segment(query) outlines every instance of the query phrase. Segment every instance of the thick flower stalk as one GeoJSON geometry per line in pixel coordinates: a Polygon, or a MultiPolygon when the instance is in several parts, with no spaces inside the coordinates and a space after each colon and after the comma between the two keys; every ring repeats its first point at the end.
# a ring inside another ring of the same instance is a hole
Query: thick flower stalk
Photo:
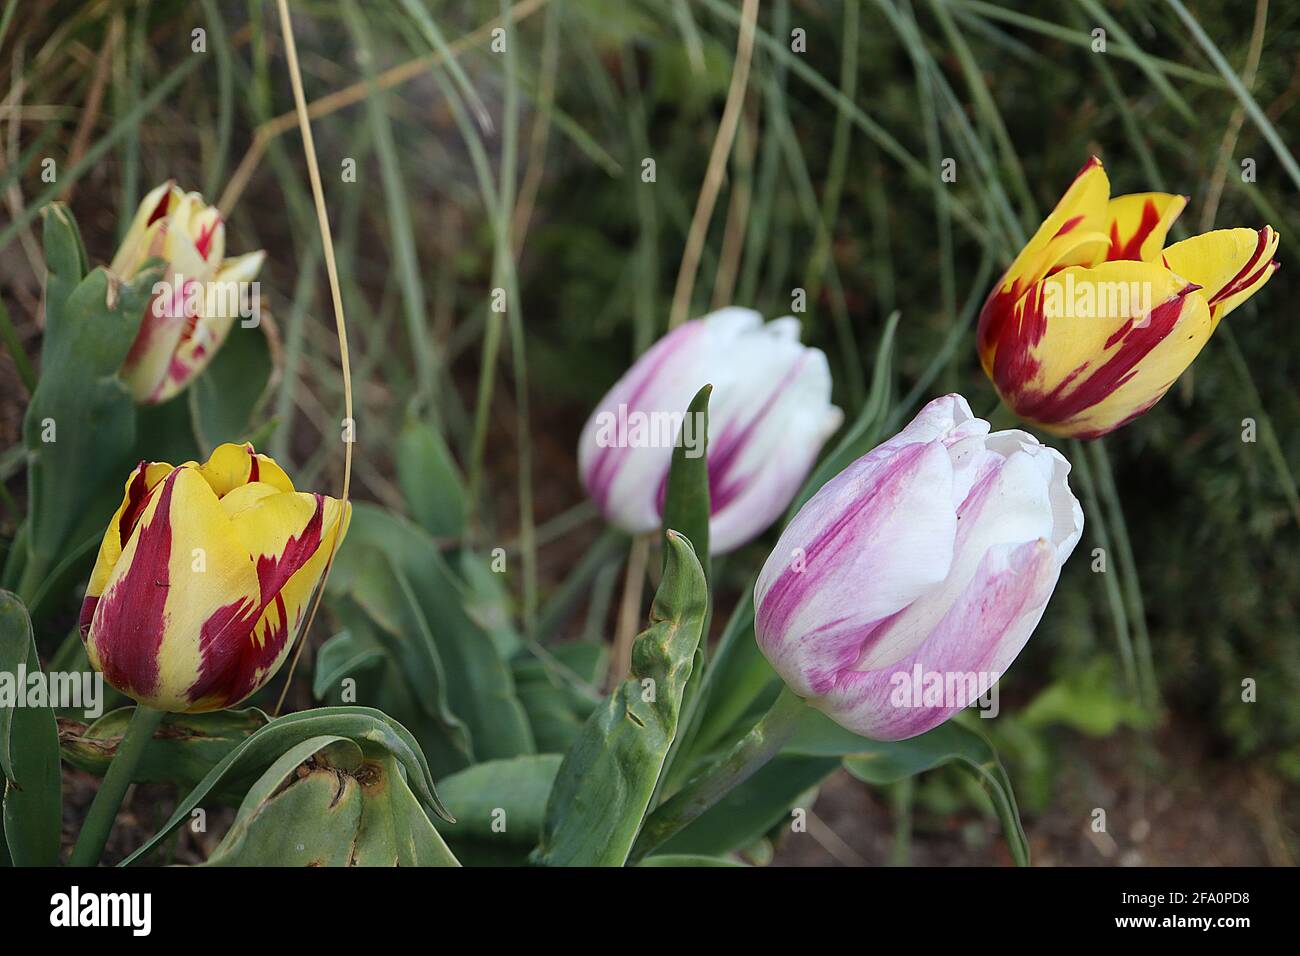
{"type": "Polygon", "coordinates": [[[225,227],[218,209],[207,205],[197,192],[186,193],[170,181],[152,190],[143,200],[109,270],[129,280],[149,259],[161,258],[167,266],[120,372],[138,403],[153,404],[172,398],[204,369],[225,340],[235,319],[248,312],[245,285],[254,281],[266,256],[263,251],[225,258],[225,227]]]}
{"type": "Polygon", "coordinates": [[[982,364],[1005,403],[1022,418],[1056,434],[1084,438],[1100,437],[1137,417],[1155,405],[1204,346],[1220,320],[1260,289],[1276,269],[1277,232],[1271,227],[1219,229],[1166,246],[1167,232],[1186,204],[1186,197],[1162,193],[1143,193],[1111,197],[1109,181],[1099,159],[1091,159],[988,297],[978,321],[978,348],[982,364]]]}
{"type": "Polygon", "coordinates": [[[989,423],[974,417],[965,399],[955,393],[930,402],[904,430],[849,466],[814,495],[787,526],[755,585],[756,635],[760,649],[793,692],[849,730],[871,739],[892,740],[911,737],[933,728],[986,693],[1022,649],[1042,615],[1063,564],[1080,538],[1084,516],[1066,481],[1070,466],[1064,457],[1023,431],[989,432],[989,423]]]}
{"type": "Polygon", "coordinates": [[[710,537],[713,554],[727,553],[759,535],[783,512],[806,477],[823,444],[842,422],[842,412],[831,403],[831,379],[825,354],[799,343],[800,323],[790,316],[764,323],[757,311],[728,307],[680,326],[651,347],[611,389],[587,422],[579,441],[579,465],[583,484],[609,522],[631,533],[646,533],[659,527],[672,452],[679,435],[689,454],[704,452],[704,433],[684,414],[695,393],[707,383],[714,386],[709,405],[707,461],[711,501],[710,537]]]}
{"type": "Polygon", "coordinates": [[[127,479],[124,498],[104,535],[81,612],[80,627],[90,661],[112,686],[148,708],[176,712],[201,712],[234,706],[262,687],[280,668],[303,621],[307,603],[323,573],[329,557],[346,532],[351,507],[325,495],[297,492],[284,471],[269,457],[255,453],[250,445],[224,444],[203,464],[141,463],[127,479]]]}

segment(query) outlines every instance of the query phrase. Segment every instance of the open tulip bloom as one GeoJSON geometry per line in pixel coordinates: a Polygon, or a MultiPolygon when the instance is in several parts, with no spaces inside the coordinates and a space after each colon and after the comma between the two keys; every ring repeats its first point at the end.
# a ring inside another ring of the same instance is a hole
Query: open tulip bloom
{"type": "Polygon", "coordinates": [[[225,226],[217,209],[207,205],[197,192],[186,193],[170,181],[152,190],[143,200],[109,269],[119,277],[130,280],[149,259],[160,258],[167,264],[159,292],[153,297],[120,373],[138,403],[153,404],[172,398],[205,368],[225,340],[238,313],[242,284],[254,281],[266,256],[263,250],[232,258],[225,258],[225,226]]]}
{"type": "Polygon", "coordinates": [[[672,449],[680,437],[688,452],[703,449],[703,437],[684,414],[696,393],[707,384],[713,385],[708,414],[708,467],[711,502],[710,539],[714,554],[729,552],[759,535],[782,513],[807,476],[824,442],[839,426],[843,415],[831,402],[831,379],[825,354],[799,343],[800,323],[791,316],[765,323],[757,312],[733,306],[683,324],[652,346],[610,390],[587,422],[579,442],[579,466],[583,484],[609,522],[633,534],[645,533],[659,528],[672,449]]]}
{"type": "Polygon", "coordinates": [[[988,297],[978,321],[978,347],[982,364],[1005,403],[1022,418],[1056,434],[1085,438],[1100,437],[1137,417],[1155,405],[1203,347],[1219,322],[1262,287],[1276,269],[1277,232],[1271,227],[1216,230],[1165,246],[1168,230],[1187,202],[1184,196],[1147,192],[1110,198],[1110,183],[1099,160],[1091,159],[988,297]]]}
{"type": "Polygon", "coordinates": [[[91,663],[113,687],[147,707],[160,711],[201,712],[234,706],[261,688],[280,668],[303,621],[306,606],[334,549],[346,532],[351,507],[324,495],[298,492],[284,471],[269,457],[255,453],[250,445],[220,445],[205,464],[141,463],[127,479],[124,498],[104,535],[81,612],[81,631],[91,663]]]}
{"type": "Polygon", "coordinates": [[[955,393],[930,402],[904,430],[849,466],[820,489],[789,523],[761,572],[755,588],[756,634],[760,649],[793,692],[852,732],[881,741],[908,738],[933,728],[986,692],[1016,657],[1041,618],[1061,568],[1080,538],[1084,516],[1066,481],[1071,465],[1057,452],[1017,429],[991,433],[989,424],[973,415],[965,399],[955,393]],[[938,701],[927,692],[937,683],[946,690],[938,701]]]}

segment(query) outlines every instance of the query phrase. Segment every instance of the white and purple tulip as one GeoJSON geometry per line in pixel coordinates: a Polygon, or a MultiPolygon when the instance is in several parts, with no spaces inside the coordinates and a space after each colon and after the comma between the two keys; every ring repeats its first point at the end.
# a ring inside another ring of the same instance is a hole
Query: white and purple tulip
{"type": "Polygon", "coordinates": [[[702,386],[713,384],[708,413],[708,466],[711,500],[710,540],[713,554],[729,552],[759,535],[782,513],[806,478],[823,444],[842,422],[842,412],[831,403],[831,379],[825,354],[799,343],[800,322],[789,316],[764,323],[759,312],[732,306],[683,324],[653,345],[609,391],[585,425],[579,444],[579,466],[583,484],[608,521],[631,534],[645,533],[659,528],[668,471],[679,432],[688,454],[703,443],[684,411],[702,386]]]}
{"type": "Polygon", "coordinates": [[[815,494],[786,527],[755,586],[756,635],[760,649],[791,689],[851,732],[877,740],[902,740],[932,729],[988,691],[1019,653],[1041,618],[1063,563],[1081,538],[1083,511],[1067,484],[1070,462],[1023,430],[992,432],[959,394],[931,401],[904,430],[850,465],[815,494]]]}

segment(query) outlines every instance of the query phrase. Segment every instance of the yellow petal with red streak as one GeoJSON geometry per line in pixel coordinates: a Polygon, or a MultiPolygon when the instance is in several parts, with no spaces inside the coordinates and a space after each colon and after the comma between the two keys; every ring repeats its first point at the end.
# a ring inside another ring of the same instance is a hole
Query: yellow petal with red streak
{"type": "Polygon", "coordinates": [[[1153,192],[1132,194],[1112,198],[1108,204],[1106,231],[1111,241],[1106,258],[1158,262],[1170,227],[1186,206],[1187,198],[1180,195],[1153,192]]]}
{"type": "Polygon", "coordinates": [[[1216,230],[1175,243],[1164,250],[1164,260],[1169,268],[1202,287],[1211,307],[1212,318],[1215,324],[1246,300],[1267,282],[1278,265],[1272,260],[1279,243],[1279,235],[1270,225],[1261,229],[1237,228],[1216,230]]]}

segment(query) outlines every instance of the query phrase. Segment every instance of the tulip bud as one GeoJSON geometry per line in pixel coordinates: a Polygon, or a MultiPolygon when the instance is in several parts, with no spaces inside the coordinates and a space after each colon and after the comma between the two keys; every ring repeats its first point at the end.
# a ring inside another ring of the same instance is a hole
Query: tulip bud
{"type": "Polygon", "coordinates": [[[1139,193],[1111,198],[1109,181],[1099,160],[1092,158],[1013,263],[985,303],[979,319],[978,346],[982,364],[1005,403],[1022,418],[1056,434],[1092,439],[1114,430],[1153,407],[1204,346],[1220,320],[1260,289],[1276,269],[1277,232],[1271,228],[1217,230],[1165,246],[1167,231],[1187,203],[1186,197],[1161,193],[1139,193]]]}
{"type": "Polygon", "coordinates": [[[1023,431],[989,432],[989,423],[974,417],[965,399],[955,393],[930,402],[904,430],[849,466],[819,490],[790,522],[762,570],[755,588],[756,634],[760,649],[792,690],[853,733],[879,740],[905,739],[931,729],[986,692],[1018,654],[1041,617],[1062,565],[1080,538],[1083,512],[1067,485],[1068,461],[1023,431]]]}
{"type": "Polygon", "coordinates": [[[112,686],[150,709],[194,713],[232,707],[265,685],[280,667],[302,622],[308,601],[322,575],[328,558],[346,532],[351,506],[324,495],[296,492],[285,472],[269,457],[255,453],[251,445],[223,444],[202,464],[141,463],[126,481],[124,499],[104,535],[81,612],[80,628],[90,662],[112,686]]]}
{"type": "Polygon", "coordinates": [[[803,482],[824,442],[839,426],[843,413],[830,403],[831,381],[825,354],[799,343],[799,321],[789,316],[764,324],[760,315],[749,309],[727,308],[681,325],[650,348],[610,390],[584,427],[578,450],[582,482],[608,521],[630,533],[650,532],[660,526],[667,476],[679,431],[688,456],[703,453],[705,435],[684,412],[698,390],[708,383],[714,386],[708,410],[708,467],[711,501],[710,540],[715,555],[731,551],[760,534],[781,514],[803,482]]]}
{"type": "Polygon", "coordinates": [[[203,370],[224,341],[243,306],[243,284],[254,281],[266,255],[261,251],[227,259],[224,255],[225,227],[219,212],[195,192],[185,193],[170,181],[151,191],[144,199],[109,269],[124,280],[133,277],[148,259],[161,258],[167,265],[120,373],[138,403],[156,404],[174,396],[203,370]]]}

